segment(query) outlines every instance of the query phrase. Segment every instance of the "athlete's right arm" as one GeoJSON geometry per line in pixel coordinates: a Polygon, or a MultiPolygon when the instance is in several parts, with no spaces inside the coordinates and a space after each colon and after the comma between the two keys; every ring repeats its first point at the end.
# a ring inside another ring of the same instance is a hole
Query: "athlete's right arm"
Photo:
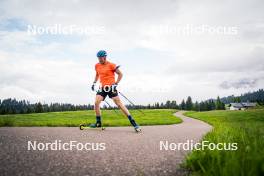
{"type": "Polygon", "coordinates": [[[98,81],[99,77],[99,75],[97,71],[95,77],[93,84],[94,83],[96,83],[98,81]]]}
{"type": "Polygon", "coordinates": [[[93,92],[95,89],[95,85],[99,77],[99,75],[97,71],[95,77],[95,78],[91,88],[93,92]]]}

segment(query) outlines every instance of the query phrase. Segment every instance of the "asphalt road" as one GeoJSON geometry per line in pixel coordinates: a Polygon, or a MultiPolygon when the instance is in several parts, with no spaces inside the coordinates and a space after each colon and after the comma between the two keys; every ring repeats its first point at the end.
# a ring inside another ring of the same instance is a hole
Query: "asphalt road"
{"type": "Polygon", "coordinates": [[[177,112],[176,116],[183,118],[183,123],[174,125],[154,126],[142,126],[142,133],[135,133],[132,127],[108,127],[105,131],[89,129],[81,131],[75,127],[4,127],[0,128],[0,156],[1,160],[0,169],[0,175],[153,175],[186,175],[187,171],[181,169],[179,165],[184,159],[188,151],[180,150],[164,150],[160,150],[160,141],[167,142],[172,145],[179,143],[184,143],[188,140],[192,140],[196,142],[200,140],[204,134],[211,130],[211,126],[201,121],[183,116],[181,112],[177,112]],[[51,143],[57,141],[64,143],[69,143],[73,141],[84,144],[89,143],[88,148],[96,144],[100,145],[99,149],[105,148],[105,150],[78,150],[74,147],[73,150],[49,150],[32,150],[28,150],[28,141],[39,143],[51,143]]]}

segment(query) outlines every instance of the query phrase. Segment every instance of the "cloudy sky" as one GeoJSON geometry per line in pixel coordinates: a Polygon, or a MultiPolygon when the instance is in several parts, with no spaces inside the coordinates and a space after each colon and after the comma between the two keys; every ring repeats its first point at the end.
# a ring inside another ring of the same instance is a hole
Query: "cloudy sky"
{"type": "Polygon", "coordinates": [[[94,66],[97,61],[96,52],[101,49],[108,51],[108,59],[121,66],[124,77],[120,85],[120,89],[135,102],[145,104],[159,101],[174,100],[178,102],[190,95],[195,100],[199,101],[218,96],[237,95],[262,88],[264,84],[264,0],[203,0],[199,1],[191,0],[109,0],[105,1],[79,0],[66,1],[58,0],[0,0],[0,99],[11,97],[19,99],[26,99],[32,102],[65,102],[77,104],[93,103],[94,94],[90,89],[94,76],[94,66]],[[65,29],[68,33],[59,33],[59,25],[61,29],[65,29]],[[69,28],[79,29],[69,33],[69,28]],[[32,32],[34,27],[38,30],[36,34],[32,32]]]}

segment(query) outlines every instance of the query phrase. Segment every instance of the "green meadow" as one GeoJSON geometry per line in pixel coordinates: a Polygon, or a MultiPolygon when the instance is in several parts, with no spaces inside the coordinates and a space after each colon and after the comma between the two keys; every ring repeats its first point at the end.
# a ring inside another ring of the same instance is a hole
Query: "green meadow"
{"type": "MultiPolygon", "coordinates": [[[[26,114],[4,115],[0,115],[0,126],[48,126],[52,127],[61,126],[78,126],[81,124],[89,124],[95,122],[95,115],[93,110],[88,110],[86,111],[74,111],[58,112],[40,113],[26,114]]],[[[141,125],[157,125],[176,124],[181,122],[181,120],[173,115],[177,111],[173,110],[165,109],[159,110],[154,109],[150,110],[141,110],[145,113],[143,114],[137,110],[132,110],[130,111],[137,123],[141,125]]],[[[115,110],[102,110],[102,121],[104,126],[131,126],[128,120],[119,110],[113,111],[115,110]]]]}
{"type": "Polygon", "coordinates": [[[264,175],[264,109],[255,109],[257,110],[235,111],[218,111],[196,112],[187,112],[185,115],[202,120],[210,124],[215,128],[202,139],[214,143],[237,143],[238,149],[235,151],[213,150],[205,149],[207,150],[198,150],[194,151],[188,156],[184,165],[193,171],[193,175],[236,176],[251,176],[264,175]]]}

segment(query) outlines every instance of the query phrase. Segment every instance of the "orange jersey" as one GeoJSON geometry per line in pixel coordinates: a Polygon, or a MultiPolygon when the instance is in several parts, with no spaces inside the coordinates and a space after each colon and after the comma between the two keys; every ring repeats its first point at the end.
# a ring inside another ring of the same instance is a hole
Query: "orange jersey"
{"type": "Polygon", "coordinates": [[[95,69],[97,73],[99,76],[100,82],[102,86],[109,85],[111,85],[115,83],[115,76],[116,64],[112,63],[108,61],[107,60],[105,64],[102,64],[98,63],[95,65],[95,69]]]}

